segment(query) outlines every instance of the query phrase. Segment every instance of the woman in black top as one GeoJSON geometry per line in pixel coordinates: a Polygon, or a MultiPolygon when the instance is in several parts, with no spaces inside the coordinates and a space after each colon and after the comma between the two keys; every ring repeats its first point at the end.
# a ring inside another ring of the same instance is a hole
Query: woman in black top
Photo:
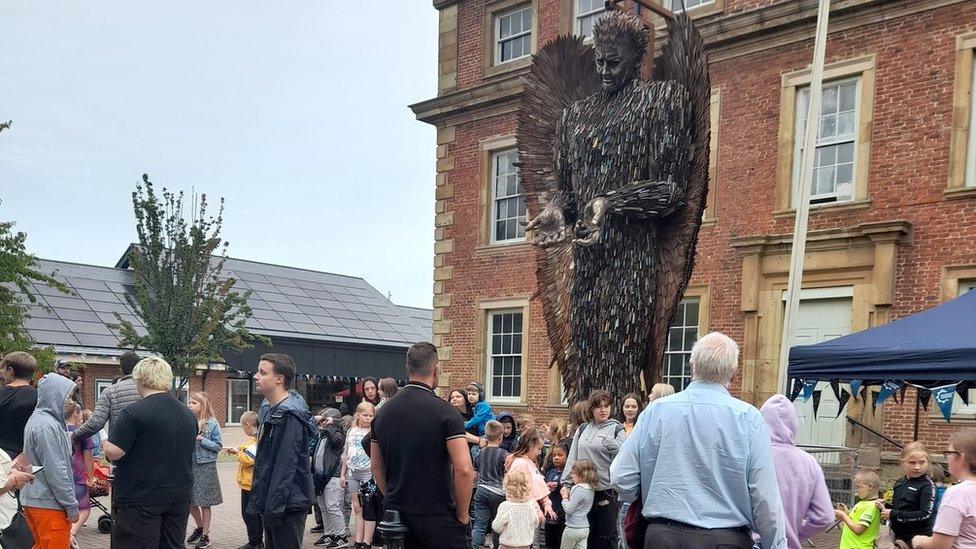
{"type": "Polygon", "coordinates": [[[469,420],[472,416],[472,411],[471,406],[466,397],[465,392],[461,389],[454,389],[449,394],[448,401],[460,414],[465,421],[469,420]]]}
{"type": "Polygon", "coordinates": [[[380,401],[380,397],[378,387],[378,379],[372,376],[364,376],[362,383],[363,401],[367,401],[374,405],[374,408],[380,401]]]}

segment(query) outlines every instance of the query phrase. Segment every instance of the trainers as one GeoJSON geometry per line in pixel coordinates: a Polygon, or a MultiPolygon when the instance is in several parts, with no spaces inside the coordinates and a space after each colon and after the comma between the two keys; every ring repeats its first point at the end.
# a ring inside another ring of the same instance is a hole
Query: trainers
{"type": "Polygon", "coordinates": [[[208,535],[201,535],[200,540],[194,545],[195,549],[209,549],[212,545],[208,535]]]}
{"type": "Polygon", "coordinates": [[[323,535],[316,541],[314,543],[315,546],[320,546],[325,545],[332,542],[335,538],[331,535],[323,535]]]}
{"type": "Polygon", "coordinates": [[[325,547],[330,549],[335,548],[348,547],[348,538],[345,536],[334,536],[332,540],[325,547]]]}
{"type": "Polygon", "coordinates": [[[203,528],[197,527],[192,531],[191,535],[187,538],[186,543],[193,543],[200,539],[203,534],[203,528]]]}
{"type": "Polygon", "coordinates": [[[320,533],[324,532],[324,526],[322,525],[316,525],[310,529],[310,533],[320,533]]]}

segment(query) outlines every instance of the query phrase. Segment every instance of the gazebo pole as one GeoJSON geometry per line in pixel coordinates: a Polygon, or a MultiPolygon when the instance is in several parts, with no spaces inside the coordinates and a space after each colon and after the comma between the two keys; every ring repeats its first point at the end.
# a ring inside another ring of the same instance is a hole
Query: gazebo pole
{"type": "Polygon", "coordinates": [[[920,391],[916,386],[916,400],[914,414],[914,420],[913,441],[918,441],[919,431],[920,407],[920,391]]]}
{"type": "Polygon", "coordinates": [[[802,274],[806,243],[814,160],[821,108],[825,52],[831,0],[820,0],[815,38],[810,88],[809,106],[807,112],[804,142],[800,173],[800,191],[797,197],[796,212],[786,299],[786,304],[781,343],[778,378],[778,390],[785,395],[789,395],[788,376],[789,349],[792,343],[799,310],[799,301],[802,285],[802,274]]]}

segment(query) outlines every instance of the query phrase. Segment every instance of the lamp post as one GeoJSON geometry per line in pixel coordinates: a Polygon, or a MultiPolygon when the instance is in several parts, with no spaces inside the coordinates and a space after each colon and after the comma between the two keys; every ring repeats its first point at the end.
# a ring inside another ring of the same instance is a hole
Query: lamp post
{"type": "Polygon", "coordinates": [[[404,540],[409,531],[407,525],[402,522],[399,510],[385,510],[383,520],[376,526],[382,535],[386,549],[403,549],[404,545],[404,540]]]}

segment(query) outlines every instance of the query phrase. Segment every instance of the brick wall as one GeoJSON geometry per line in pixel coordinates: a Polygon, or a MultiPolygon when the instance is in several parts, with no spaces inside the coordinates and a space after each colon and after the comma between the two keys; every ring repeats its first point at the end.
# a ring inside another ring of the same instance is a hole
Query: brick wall
{"type": "MultiPolygon", "coordinates": [[[[829,35],[827,62],[876,55],[876,81],[867,207],[852,210],[824,209],[811,213],[810,230],[848,227],[867,222],[906,220],[914,226],[911,240],[898,246],[891,320],[920,311],[940,303],[944,266],[976,264],[976,198],[948,199],[944,193],[948,179],[956,35],[976,30],[976,3],[959,3],[912,15],[875,22],[829,35]]],[[[780,120],[781,75],[809,66],[812,44],[807,40],[713,63],[711,70],[712,86],[721,90],[716,223],[703,227],[692,284],[708,285],[711,330],[721,330],[742,342],[745,328],[741,309],[742,265],[729,241],[742,236],[791,234],[793,221],[790,216],[776,216],[777,145],[780,120]]],[[[450,156],[453,162],[437,181],[450,183],[453,192],[439,196],[438,212],[453,212],[452,224],[444,227],[439,239],[453,239],[453,245],[437,260],[452,272],[434,292],[453,296],[438,314],[450,327],[442,331],[439,346],[451,349],[445,368],[456,387],[476,376],[473,365],[483,363],[478,346],[478,302],[494,298],[531,295],[535,288],[533,253],[524,246],[493,251],[479,244],[480,186],[479,142],[489,137],[515,133],[513,112],[457,124],[455,138],[437,157],[450,156]]],[[[484,83],[484,1],[464,0],[458,6],[458,80],[461,90],[484,83]]],[[[565,412],[549,402],[548,347],[538,300],[530,304],[527,409],[544,418],[565,412]]],[[[890,400],[884,407],[884,431],[900,442],[911,439],[913,391],[901,406],[890,400]]],[[[539,0],[540,45],[556,35],[561,6],[558,0],[539,0]]],[[[922,439],[938,450],[953,427],[924,411],[921,420],[922,439]]],[[[773,0],[728,0],[726,14],[781,3],[773,0]]],[[[764,338],[779,338],[779,334],[760,334],[764,338]]]]}
{"type": "MultiPolygon", "coordinates": [[[[227,418],[227,390],[226,371],[209,371],[204,384],[202,375],[197,375],[192,378],[189,385],[190,392],[205,390],[209,397],[214,408],[217,420],[223,425],[227,418]]],[[[93,409],[95,404],[95,398],[94,393],[97,380],[114,380],[120,376],[119,366],[115,364],[102,364],[90,363],[85,366],[82,391],[84,398],[84,408],[93,409]]]]}

